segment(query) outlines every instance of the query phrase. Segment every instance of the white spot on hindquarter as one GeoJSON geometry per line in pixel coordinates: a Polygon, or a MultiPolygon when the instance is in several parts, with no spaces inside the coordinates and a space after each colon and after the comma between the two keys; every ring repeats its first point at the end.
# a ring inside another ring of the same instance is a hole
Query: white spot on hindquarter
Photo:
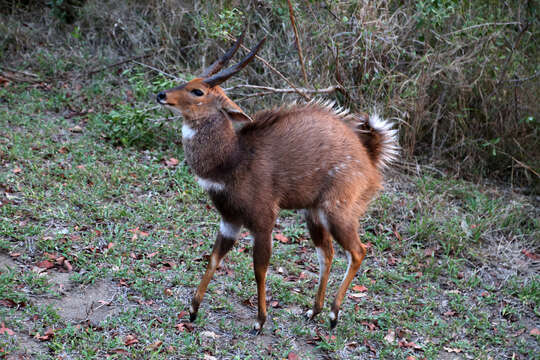
{"type": "Polygon", "coordinates": [[[253,326],[254,329],[258,331],[258,329],[259,331],[261,327],[259,323],[257,322],[255,322],[253,326]]]}
{"type": "Polygon", "coordinates": [[[319,279],[318,286],[322,285],[321,284],[323,274],[325,271],[325,254],[323,249],[319,247],[316,247],[316,251],[318,259],[319,265],[319,279]]]}
{"type": "Polygon", "coordinates": [[[317,213],[320,222],[327,231],[329,231],[329,225],[327,217],[323,209],[318,209],[317,213]]]}
{"type": "Polygon", "coordinates": [[[230,223],[227,222],[222,219],[220,223],[220,232],[223,237],[231,239],[236,239],[240,230],[240,227],[234,224],[230,223]]]}
{"type": "Polygon", "coordinates": [[[311,309],[306,312],[306,316],[307,318],[311,318],[313,315],[313,310],[311,309]]]}
{"type": "Polygon", "coordinates": [[[222,183],[203,178],[198,178],[197,181],[198,183],[204,190],[209,191],[221,191],[225,189],[225,185],[222,183]]]}
{"type": "Polygon", "coordinates": [[[196,133],[196,131],[187,124],[184,123],[182,127],[182,137],[185,139],[190,139],[194,137],[196,133]]]}

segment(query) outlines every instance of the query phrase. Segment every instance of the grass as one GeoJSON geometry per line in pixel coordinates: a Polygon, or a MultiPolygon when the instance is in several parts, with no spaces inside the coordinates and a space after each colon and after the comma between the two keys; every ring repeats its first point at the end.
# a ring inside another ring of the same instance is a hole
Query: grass
{"type": "MultiPolygon", "coordinates": [[[[367,292],[349,291],[337,329],[328,331],[328,305],[316,321],[307,321],[302,314],[310,308],[316,289],[318,264],[300,215],[294,211],[283,211],[275,230],[287,236],[288,243],[275,241],[268,282],[269,320],[261,337],[247,334],[255,315],[256,292],[251,260],[250,236],[245,233],[212,281],[196,322],[191,326],[185,318],[189,300],[204,270],[220,218],[182,160],[180,121],[152,106],[152,94],[168,81],[136,66],[116,77],[101,74],[84,83],[46,87],[14,82],[0,89],[0,263],[0,301],[0,319],[15,335],[0,334],[0,355],[9,358],[28,351],[36,358],[209,358],[287,358],[292,351],[302,358],[418,358],[437,359],[456,354],[463,358],[538,358],[539,338],[529,332],[538,325],[540,314],[539,263],[528,258],[522,251],[538,252],[538,208],[533,199],[521,196],[504,189],[421,173],[413,176],[390,172],[386,190],[376,199],[362,223],[362,236],[371,248],[353,284],[366,286],[367,292]],[[48,271],[36,266],[44,260],[57,261],[62,256],[73,266],[69,274],[61,261],[48,271]],[[121,119],[139,115],[136,131],[121,119]]],[[[337,249],[327,299],[332,297],[346,268],[345,256],[337,249]]]]}

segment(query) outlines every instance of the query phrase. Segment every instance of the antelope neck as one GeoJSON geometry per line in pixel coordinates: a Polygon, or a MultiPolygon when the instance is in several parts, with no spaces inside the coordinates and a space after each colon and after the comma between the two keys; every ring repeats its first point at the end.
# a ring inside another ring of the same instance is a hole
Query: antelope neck
{"type": "Polygon", "coordinates": [[[199,120],[194,124],[189,126],[195,131],[189,139],[183,138],[183,147],[187,163],[199,178],[221,181],[236,168],[241,159],[241,153],[237,136],[231,122],[219,113],[208,118],[199,120]]]}

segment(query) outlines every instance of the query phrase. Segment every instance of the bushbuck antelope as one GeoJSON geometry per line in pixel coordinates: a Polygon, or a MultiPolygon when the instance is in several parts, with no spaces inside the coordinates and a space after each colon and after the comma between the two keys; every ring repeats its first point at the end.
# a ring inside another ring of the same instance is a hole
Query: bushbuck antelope
{"type": "Polygon", "coordinates": [[[207,192],[221,216],[220,228],[206,270],[191,302],[190,319],[194,321],[210,280],[223,258],[234,244],[243,225],[254,236],[253,259],[258,295],[258,318],[253,331],[260,332],[267,317],[265,283],[272,247],[272,231],[279,209],[304,209],[308,230],[315,246],[320,268],[318,288],[313,307],[306,315],[311,319],[321,311],[334,252],[331,238],[335,239],[345,251],[348,261],[348,268],[335,297],[329,316],[332,329],[337,323],[339,310],[347,290],[359,268],[367,250],[357,234],[359,217],[364,213],[369,202],[383,185],[381,171],[397,154],[396,130],[391,130],[392,124],[382,120],[376,115],[355,115],[341,109],[334,109],[333,103],[313,102],[286,106],[259,112],[251,118],[237,105],[229,99],[219,85],[237,73],[251,61],[264,43],[264,38],[236,65],[223,69],[237,50],[243,38],[243,33],[232,48],[220,59],[208,67],[201,76],[179,86],[159,93],[156,98],[159,103],[183,116],[182,136],[186,161],[198,178],[198,182],[207,192]],[[232,122],[247,122],[236,130],[232,122]]]}

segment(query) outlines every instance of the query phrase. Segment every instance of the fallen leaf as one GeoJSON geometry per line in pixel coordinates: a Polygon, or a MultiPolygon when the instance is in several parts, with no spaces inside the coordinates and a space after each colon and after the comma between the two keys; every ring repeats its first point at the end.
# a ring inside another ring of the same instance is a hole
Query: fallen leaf
{"type": "Polygon", "coordinates": [[[395,339],[395,331],[391,329],[389,329],[387,334],[384,338],[385,341],[389,343],[394,343],[395,339]]]}
{"type": "Polygon", "coordinates": [[[416,360],[416,357],[415,357],[411,355],[410,355],[408,356],[407,356],[406,360],[416,360]]]}
{"type": "Polygon", "coordinates": [[[1,299],[0,301],[0,305],[2,305],[6,307],[13,308],[17,306],[17,303],[10,299],[1,299]]]}
{"type": "Polygon", "coordinates": [[[287,355],[287,360],[298,360],[299,358],[297,354],[293,352],[289,352],[288,357],[287,355]]]}
{"type": "Polygon", "coordinates": [[[177,317],[179,320],[186,316],[189,313],[186,311],[180,311],[177,316],[177,317]]]}
{"type": "Polygon", "coordinates": [[[282,243],[288,243],[289,241],[289,239],[282,234],[280,233],[276,233],[278,234],[275,234],[274,238],[282,243]]]}
{"type": "Polygon", "coordinates": [[[192,324],[188,323],[179,323],[175,325],[175,327],[178,331],[183,332],[192,332],[194,328],[192,324]]]}
{"type": "Polygon", "coordinates": [[[10,329],[5,327],[5,325],[3,321],[1,324],[0,322],[0,334],[7,334],[8,336],[12,336],[16,333],[10,329]]]}
{"type": "Polygon", "coordinates": [[[123,349],[122,349],[118,348],[120,349],[115,349],[111,350],[110,354],[120,354],[127,355],[130,353],[127,350],[123,349]]]}
{"type": "Polygon", "coordinates": [[[127,346],[129,346],[133,344],[137,343],[140,341],[135,337],[137,336],[131,335],[127,335],[124,340],[124,344],[127,346]]]}
{"type": "Polygon", "coordinates": [[[363,285],[356,285],[354,286],[353,286],[352,290],[358,292],[365,292],[369,289],[363,285]]]}
{"type": "Polygon", "coordinates": [[[12,171],[15,175],[16,174],[23,172],[21,171],[23,170],[19,167],[14,168],[12,171]]]}
{"type": "Polygon", "coordinates": [[[165,165],[166,163],[167,167],[174,167],[178,165],[179,164],[179,160],[175,158],[171,157],[171,158],[165,160],[165,165]]]}
{"type": "Polygon", "coordinates": [[[153,351],[157,350],[163,343],[163,341],[159,340],[151,344],[149,344],[146,348],[146,350],[153,351]]]}
{"type": "Polygon", "coordinates": [[[157,255],[159,253],[157,252],[153,252],[149,254],[148,253],[147,258],[151,258],[157,255]]]}
{"type": "Polygon", "coordinates": [[[46,332],[42,335],[41,335],[38,333],[33,337],[41,341],[47,341],[54,337],[54,329],[50,328],[46,330],[46,332]]]}
{"type": "Polygon", "coordinates": [[[530,251],[526,249],[523,249],[521,252],[527,257],[533,260],[538,260],[540,259],[540,255],[537,254],[530,251]]]}
{"type": "Polygon", "coordinates": [[[166,288],[165,290],[164,288],[164,294],[169,297],[173,295],[173,293],[171,289],[170,288],[166,288]]]}
{"type": "Polygon", "coordinates": [[[410,348],[417,350],[422,350],[422,348],[420,346],[413,342],[408,342],[404,340],[402,340],[398,342],[398,345],[399,347],[410,348]]]}
{"type": "Polygon", "coordinates": [[[366,338],[364,338],[364,344],[373,354],[377,354],[376,349],[373,345],[368,342],[366,338]]]}
{"type": "Polygon", "coordinates": [[[433,257],[435,253],[436,249],[435,247],[429,247],[431,248],[426,248],[424,251],[424,256],[429,257],[433,257]]]}
{"type": "Polygon", "coordinates": [[[379,328],[378,327],[377,324],[371,322],[363,321],[361,323],[362,325],[367,326],[370,331],[374,331],[379,328]]]}
{"type": "Polygon", "coordinates": [[[402,240],[402,238],[400,234],[397,230],[397,228],[395,224],[392,225],[393,232],[397,239],[400,241],[402,240]]]}
{"type": "Polygon", "coordinates": [[[450,310],[446,312],[442,315],[449,317],[456,315],[456,312],[451,310],[450,310]]]}
{"type": "Polygon", "coordinates": [[[40,268],[46,269],[50,269],[54,267],[54,263],[48,260],[44,260],[35,265],[37,265],[40,268]]]}
{"type": "Polygon", "coordinates": [[[540,329],[536,328],[534,328],[530,330],[530,335],[533,336],[540,336],[540,329]]]}
{"type": "Polygon", "coordinates": [[[394,257],[391,255],[390,255],[387,261],[390,266],[392,266],[398,263],[398,259],[394,257]]]}
{"type": "Polygon", "coordinates": [[[72,272],[72,266],[68,260],[66,260],[63,262],[63,266],[68,272],[72,272]]]}

